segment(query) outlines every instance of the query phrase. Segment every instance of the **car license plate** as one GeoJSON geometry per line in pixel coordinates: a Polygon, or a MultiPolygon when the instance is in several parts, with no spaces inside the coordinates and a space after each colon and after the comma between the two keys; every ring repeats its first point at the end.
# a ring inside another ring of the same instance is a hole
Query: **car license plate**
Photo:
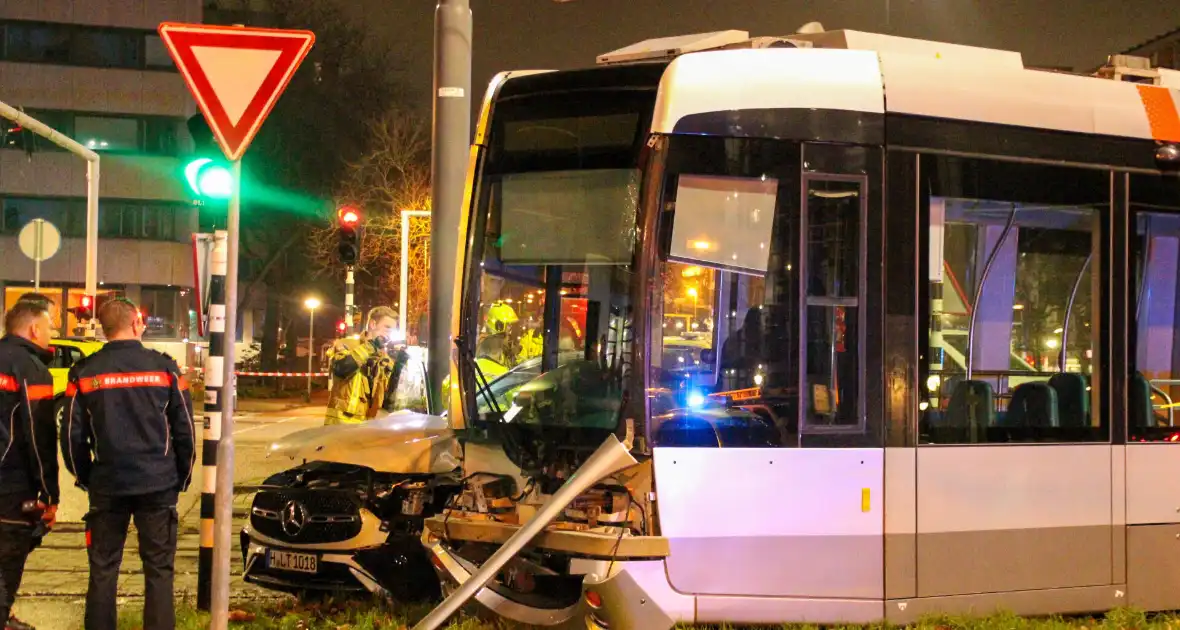
{"type": "Polygon", "coordinates": [[[298,553],[286,551],[270,550],[268,557],[268,564],[269,568],[280,570],[315,574],[318,570],[318,557],[313,554],[298,553]]]}

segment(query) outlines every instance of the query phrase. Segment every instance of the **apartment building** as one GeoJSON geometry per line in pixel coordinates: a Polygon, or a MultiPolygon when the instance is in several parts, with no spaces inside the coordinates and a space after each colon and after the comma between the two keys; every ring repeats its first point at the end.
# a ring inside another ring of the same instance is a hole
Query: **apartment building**
{"type": "MultiPolygon", "coordinates": [[[[188,364],[197,353],[190,235],[199,228],[198,210],[184,182],[181,168],[192,146],[185,122],[196,110],[192,98],[155,30],[161,21],[202,22],[202,0],[0,0],[0,98],[101,154],[98,257],[99,303],[113,296],[124,296],[141,304],[147,324],[146,341],[188,364]]],[[[0,282],[6,308],[33,286],[34,264],[18,248],[17,233],[32,219],[41,218],[55,225],[63,237],[61,250],[41,267],[42,290],[63,305],[58,326],[63,337],[80,333],[80,324],[67,309],[80,305],[84,290],[85,268],[86,165],[83,160],[4,121],[0,123],[0,282]]],[[[249,325],[242,325],[243,337],[250,338],[249,325]]]]}

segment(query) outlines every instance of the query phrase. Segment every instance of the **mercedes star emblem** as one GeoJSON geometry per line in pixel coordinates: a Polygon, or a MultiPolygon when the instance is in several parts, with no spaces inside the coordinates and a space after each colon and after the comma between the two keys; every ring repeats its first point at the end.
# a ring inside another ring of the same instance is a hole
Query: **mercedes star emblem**
{"type": "Polygon", "coordinates": [[[302,530],[306,524],[308,517],[306,509],[301,503],[294,501],[289,501],[284,508],[281,517],[281,522],[283,530],[288,536],[297,536],[302,530]]]}

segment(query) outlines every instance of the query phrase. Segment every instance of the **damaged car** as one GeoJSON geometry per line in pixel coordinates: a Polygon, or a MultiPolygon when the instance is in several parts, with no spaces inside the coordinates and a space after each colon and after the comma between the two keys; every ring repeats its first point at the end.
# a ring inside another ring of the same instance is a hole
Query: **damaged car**
{"type": "Polygon", "coordinates": [[[266,457],[290,461],[294,466],[265,480],[254,495],[247,524],[240,533],[244,581],[267,588],[300,595],[367,593],[404,601],[428,599],[438,595],[438,581],[419,542],[424,518],[440,513],[460,485],[459,447],[444,418],[409,412],[398,412],[362,424],[325,426],[295,433],[272,445],[266,457]]]}

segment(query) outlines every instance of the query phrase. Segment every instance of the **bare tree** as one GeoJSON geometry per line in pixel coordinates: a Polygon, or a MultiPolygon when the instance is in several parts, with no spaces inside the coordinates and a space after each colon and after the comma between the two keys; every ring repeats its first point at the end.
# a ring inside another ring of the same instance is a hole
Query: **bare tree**
{"type": "MultiPolygon", "coordinates": [[[[401,255],[401,210],[430,210],[429,136],[425,120],[410,112],[394,108],[369,123],[370,150],[359,159],[350,163],[335,195],[338,204],[355,204],[362,212],[363,236],[357,266],[357,305],[396,304],[399,292],[401,255]]],[[[430,219],[410,218],[408,327],[410,334],[416,334],[419,319],[427,310],[430,219]]],[[[333,217],[325,227],[317,228],[310,236],[312,258],[319,273],[343,278],[344,269],[338,261],[336,227],[333,217]]]]}

